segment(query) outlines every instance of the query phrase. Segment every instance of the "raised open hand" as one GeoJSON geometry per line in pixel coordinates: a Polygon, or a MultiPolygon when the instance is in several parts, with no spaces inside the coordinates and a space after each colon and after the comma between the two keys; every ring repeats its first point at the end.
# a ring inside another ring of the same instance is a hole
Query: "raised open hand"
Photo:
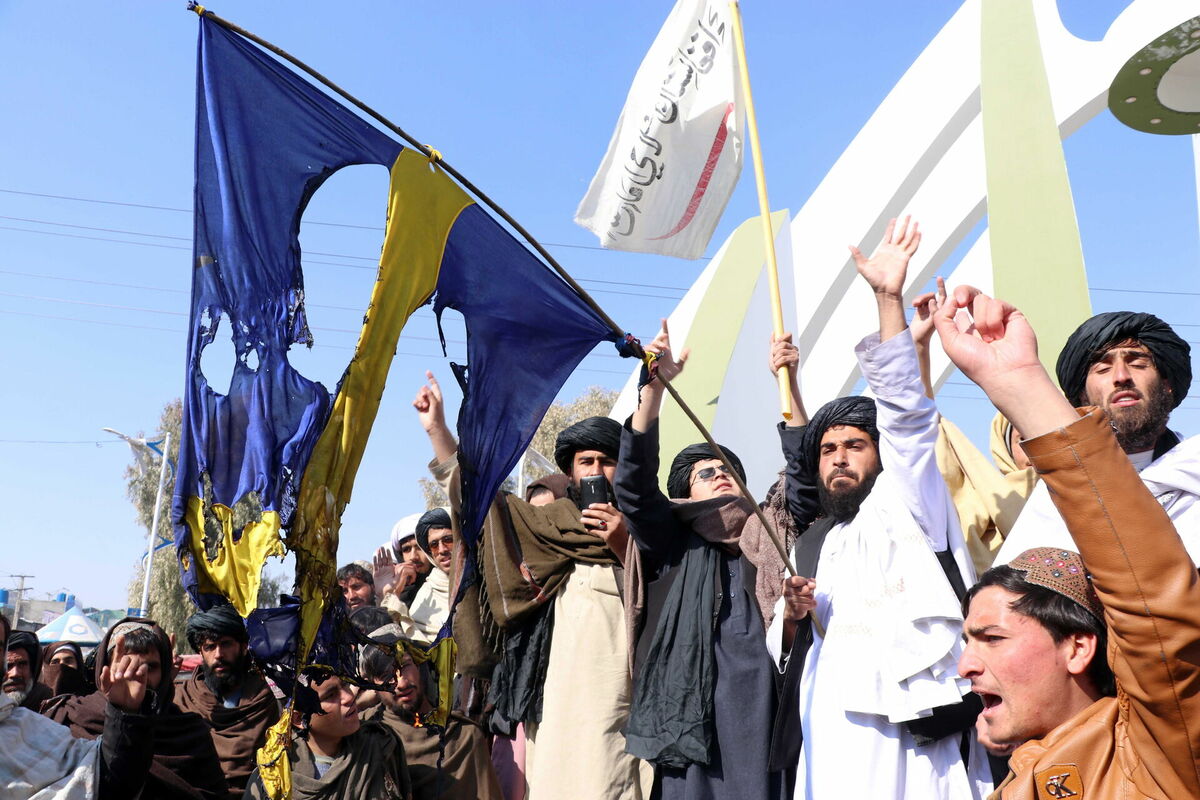
{"type": "Polygon", "coordinates": [[[918,224],[907,216],[897,230],[897,219],[890,219],[882,241],[870,259],[866,258],[857,247],[850,245],[850,249],[858,271],[876,293],[898,297],[902,294],[909,260],[918,248],[921,237],[918,224]]]}

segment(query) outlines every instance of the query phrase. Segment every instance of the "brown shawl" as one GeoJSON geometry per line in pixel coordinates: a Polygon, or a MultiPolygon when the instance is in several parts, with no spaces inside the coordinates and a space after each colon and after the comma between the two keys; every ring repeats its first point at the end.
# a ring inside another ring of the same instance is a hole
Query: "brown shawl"
{"type": "MultiPolygon", "coordinates": [[[[564,584],[576,561],[614,565],[620,562],[601,538],[583,526],[578,508],[569,498],[536,508],[516,497],[499,493],[488,511],[477,545],[477,565],[483,580],[466,589],[454,615],[453,634],[458,647],[457,671],[465,675],[487,678],[498,661],[499,631],[519,625],[533,612],[543,607],[564,584]]],[[[456,459],[429,465],[435,477],[450,497],[452,522],[457,540],[461,542],[459,511],[461,502],[461,473],[456,459]]],[[[450,596],[457,596],[464,554],[458,546],[450,596]]]]}
{"type": "MultiPolygon", "coordinates": [[[[108,664],[109,639],[122,623],[131,622],[149,626],[158,640],[163,678],[162,685],[153,694],[151,711],[154,739],[153,762],[140,800],[180,799],[191,800],[225,800],[228,796],[228,788],[205,721],[199,715],[182,713],[173,701],[174,686],[169,677],[172,660],[172,649],[165,633],[152,621],[139,618],[127,618],[111,628],[97,651],[96,680],[99,685],[102,668],[108,664]]],[[[103,733],[107,698],[99,691],[83,696],[63,695],[50,700],[42,711],[47,717],[68,727],[76,738],[95,739],[103,733]]]]}
{"type": "Polygon", "coordinates": [[[226,708],[201,678],[202,668],[197,668],[181,687],[177,703],[182,711],[195,713],[206,720],[211,727],[212,741],[228,784],[231,797],[241,798],[250,775],[256,765],[255,752],[265,743],[266,729],[280,719],[279,705],[269,686],[257,671],[252,670],[247,673],[242,685],[242,693],[236,708],[226,708]]]}
{"type": "MultiPolygon", "coordinates": [[[[773,619],[775,606],[782,593],[782,584],[788,573],[784,560],[758,517],[752,514],[743,527],[740,542],[741,552],[757,567],[755,592],[765,629],[769,628],[773,619]]],[[[768,492],[767,499],[761,506],[765,517],[782,540],[786,551],[790,554],[798,535],[796,523],[786,503],[786,477],[781,475],[777,483],[768,492]]]]}
{"type": "Polygon", "coordinates": [[[521,622],[526,615],[553,597],[568,578],[576,561],[613,565],[619,562],[602,538],[588,530],[582,523],[579,509],[573,501],[564,498],[537,508],[511,495],[500,499],[493,507],[505,505],[510,526],[492,525],[492,513],[488,518],[479,546],[480,567],[485,580],[492,616],[501,627],[508,628],[521,622]]]}
{"type": "MultiPolygon", "coordinates": [[[[291,766],[292,800],[409,800],[412,796],[404,749],[394,732],[378,723],[365,721],[358,731],[343,739],[341,752],[323,776],[318,779],[313,754],[303,738],[295,738],[289,755],[291,766]]],[[[255,771],[245,795],[248,800],[268,800],[268,796],[255,771]]]]}
{"type": "Polygon", "coordinates": [[[371,718],[392,730],[402,741],[412,783],[414,800],[502,800],[503,796],[491,762],[488,742],[483,730],[455,712],[450,715],[444,737],[433,727],[414,727],[390,709],[381,706],[371,718]]]}

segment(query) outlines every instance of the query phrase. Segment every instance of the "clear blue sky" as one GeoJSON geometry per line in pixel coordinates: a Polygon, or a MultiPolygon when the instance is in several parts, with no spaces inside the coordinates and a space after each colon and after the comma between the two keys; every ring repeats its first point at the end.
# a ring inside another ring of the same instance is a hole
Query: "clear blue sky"
{"type": "MultiPolygon", "coordinates": [[[[0,587],[12,586],[7,573],[33,573],[34,598],[68,589],[85,605],[124,608],[126,584],[145,543],[124,493],[125,446],[106,439],[100,428],[151,432],[164,403],[182,394],[189,281],[196,20],[180,0],[105,4],[0,2],[0,91],[5,111],[0,136],[0,405],[0,587]]],[[[596,251],[594,237],[572,223],[573,212],[603,152],[634,72],[671,5],[669,0],[615,0],[605,3],[268,3],[216,0],[209,8],[291,51],[442,153],[540,238],[622,326],[648,336],[706,263],[596,251]]],[[[797,209],[905,69],[958,7],[954,0],[911,3],[746,0],[743,8],[773,206],[797,209]]],[[[1187,139],[1142,135],[1118,125],[1106,112],[1068,140],[1066,146],[1091,286],[1152,293],[1093,291],[1093,307],[1152,310],[1200,342],[1200,280],[1194,169],[1187,139]]],[[[302,372],[333,387],[348,360],[369,291],[381,235],[386,173],[362,166],[338,174],[317,194],[304,219],[306,290],[317,347],[293,361],[302,372]]],[[[345,522],[341,561],[368,556],[398,518],[422,507],[416,479],[424,474],[428,448],[408,405],[426,367],[446,377],[431,314],[422,310],[406,328],[345,522]]],[[[938,401],[945,412],[980,438],[989,414],[979,392],[957,376],[938,401]]],[[[1065,22],[1081,37],[1098,38],[1124,3],[1107,0],[1061,0],[1065,22]]],[[[591,384],[619,388],[627,368],[607,349],[588,358],[561,395],[569,399],[591,384]]],[[[747,169],[709,250],[756,210],[752,179],[747,169]]],[[[1173,416],[1173,428],[1200,432],[1200,397],[1193,397],[1173,416]]],[[[218,351],[213,347],[211,381],[220,384],[218,351]]],[[[463,358],[462,344],[450,344],[450,358],[463,358]]],[[[463,333],[450,325],[447,338],[461,343],[463,333]]]]}

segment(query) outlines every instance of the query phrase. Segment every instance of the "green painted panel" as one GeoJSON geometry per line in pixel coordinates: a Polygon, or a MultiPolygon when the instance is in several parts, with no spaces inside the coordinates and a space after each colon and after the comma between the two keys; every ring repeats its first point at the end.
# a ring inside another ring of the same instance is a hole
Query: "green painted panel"
{"type": "Polygon", "coordinates": [[[990,239],[995,295],[1020,307],[1038,333],[1040,357],[1051,373],[1058,354],[1070,333],[1091,314],[1084,262],[1067,169],[1040,46],[1032,0],[983,0],[981,86],[990,239]]]}

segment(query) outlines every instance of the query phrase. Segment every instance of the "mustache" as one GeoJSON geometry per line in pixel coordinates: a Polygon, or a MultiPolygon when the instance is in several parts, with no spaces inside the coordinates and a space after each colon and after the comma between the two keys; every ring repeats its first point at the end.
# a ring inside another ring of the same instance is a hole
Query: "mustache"
{"type": "Polygon", "coordinates": [[[851,469],[838,467],[833,469],[827,474],[825,479],[826,485],[830,484],[834,478],[844,476],[855,480],[859,480],[861,476],[858,473],[851,469]]]}
{"type": "Polygon", "coordinates": [[[1109,394],[1106,400],[1106,404],[1111,404],[1114,400],[1117,394],[1132,394],[1138,399],[1145,399],[1144,394],[1134,386],[1129,386],[1115,389],[1112,393],[1109,394]]]}

